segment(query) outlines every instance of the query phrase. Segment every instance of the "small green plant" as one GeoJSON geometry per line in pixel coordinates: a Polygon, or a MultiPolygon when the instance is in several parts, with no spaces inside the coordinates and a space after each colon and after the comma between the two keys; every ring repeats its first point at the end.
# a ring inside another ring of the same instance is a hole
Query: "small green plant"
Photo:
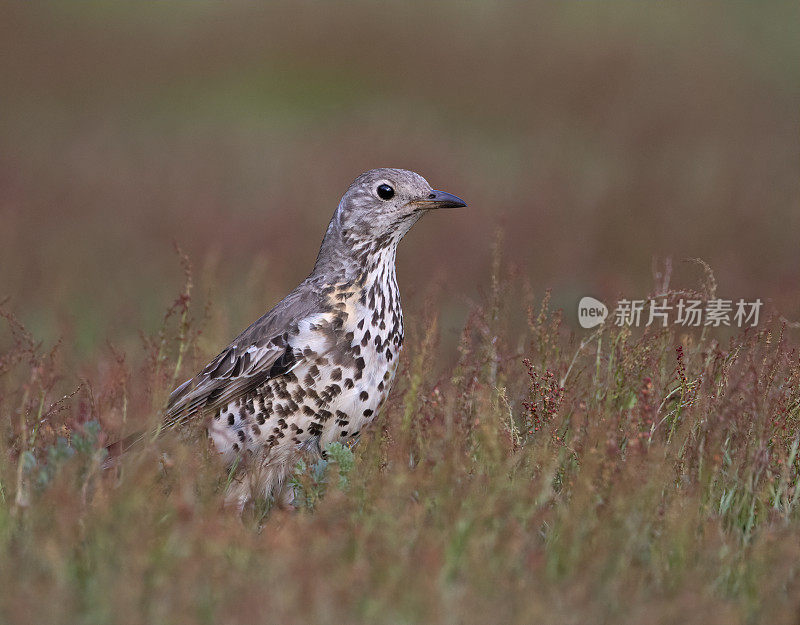
{"type": "Polygon", "coordinates": [[[96,421],[91,421],[84,424],[81,431],[73,432],[69,439],[62,436],[57,437],[54,443],[39,450],[40,458],[30,450],[23,451],[21,459],[23,476],[30,481],[36,491],[40,492],[52,483],[58,474],[72,462],[77,463],[77,477],[79,484],[84,484],[90,473],[101,464],[108,454],[105,448],[98,447],[99,435],[101,431],[100,424],[96,421]]]}
{"type": "Polygon", "coordinates": [[[333,470],[338,476],[337,485],[340,490],[347,490],[349,483],[349,476],[354,466],[354,456],[350,447],[337,442],[333,442],[327,446],[322,456],[310,465],[301,459],[296,466],[294,474],[291,480],[291,484],[295,491],[295,506],[313,509],[317,502],[322,499],[331,481],[333,470]]]}

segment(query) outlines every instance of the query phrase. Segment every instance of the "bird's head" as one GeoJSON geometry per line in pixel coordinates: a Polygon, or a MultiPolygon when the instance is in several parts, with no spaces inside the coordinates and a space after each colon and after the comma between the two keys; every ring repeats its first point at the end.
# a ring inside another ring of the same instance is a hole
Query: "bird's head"
{"type": "Polygon", "coordinates": [[[443,191],[432,189],[428,182],[420,175],[408,170],[388,168],[379,168],[363,173],[355,179],[342,198],[328,228],[317,263],[318,268],[328,260],[334,261],[343,256],[358,257],[375,253],[384,248],[393,248],[408,231],[424,214],[433,209],[465,207],[466,203],[456,196],[443,191]]]}
{"type": "Polygon", "coordinates": [[[423,177],[409,170],[386,168],[378,168],[361,174],[351,185],[341,200],[334,218],[342,229],[360,238],[376,240],[390,238],[399,240],[423,214],[432,209],[466,207],[465,201],[449,193],[433,189],[423,177]]]}

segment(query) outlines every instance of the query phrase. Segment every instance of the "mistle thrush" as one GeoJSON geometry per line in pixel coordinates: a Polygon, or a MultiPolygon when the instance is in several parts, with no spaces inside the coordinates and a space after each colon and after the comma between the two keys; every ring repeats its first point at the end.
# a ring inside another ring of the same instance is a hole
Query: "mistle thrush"
{"type": "Polygon", "coordinates": [[[432,189],[424,178],[409,170],[382,168],[362,173],[344,194],[330,222],[311,274],[278,304],[238,336],[196,376],[172,391],[167,408],[165,424],[168,428],[201,418],[214,445],[229,465],[237,467],[237,478],[226,495],[229,503],[241,508],[253,497],[273,498],[279,503],[290,504],[294,495],[285,480],[303,453],[321,453],[331,442],[353,443],[381,410],[396,374],[403,338],[403,320],[395,269],[396,248],[400,240],[419,219],[431,209],[467,206],[458,196],[432,189]]]}

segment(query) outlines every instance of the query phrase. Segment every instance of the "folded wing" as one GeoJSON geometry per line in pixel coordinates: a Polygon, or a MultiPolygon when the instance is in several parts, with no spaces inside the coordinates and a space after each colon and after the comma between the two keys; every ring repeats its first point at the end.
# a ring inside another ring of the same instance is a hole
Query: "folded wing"
{"type": "Polygon", "coordinates": [[[256,390],[268,380],[287,373],[302,361],[302,353],[290,344],[290,329],[300,327],[305,319],[319,313],[319,301],[315,284],[305,281],[274,308],[249,327],[215,358],[196,376],[175,389],[170,396],[165,413],[164,426],[168,428],[183,424],[199,413],[212,413],[221,407],[256,390]]]}

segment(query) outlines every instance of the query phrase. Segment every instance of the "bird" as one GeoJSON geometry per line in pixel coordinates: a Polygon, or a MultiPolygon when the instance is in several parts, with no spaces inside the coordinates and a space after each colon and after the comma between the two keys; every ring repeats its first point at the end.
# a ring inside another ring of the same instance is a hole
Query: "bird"
{"type": "Polygon", "coordinates": [[[359,175],[344,193],[327,228],[312,271],[292,292],[235,338],[195,376],[177,387],[168,398],[161,428],[171,429],[200,424],[234,478],[229,481],[224,503],[242,511],[248,503],[261,499],[289,509],[294,507],[294,492],[289,479],[300,458],[324,456],[326,447],[336,441],[352,446],[383,408],[396,375],[404,337],[403,316],[395,266],[397,244],[422,216],[434,209],[466,207],[466,202],[452,194],[432,188],[423,176],[405,169],[377,168],[359,175]]]}

